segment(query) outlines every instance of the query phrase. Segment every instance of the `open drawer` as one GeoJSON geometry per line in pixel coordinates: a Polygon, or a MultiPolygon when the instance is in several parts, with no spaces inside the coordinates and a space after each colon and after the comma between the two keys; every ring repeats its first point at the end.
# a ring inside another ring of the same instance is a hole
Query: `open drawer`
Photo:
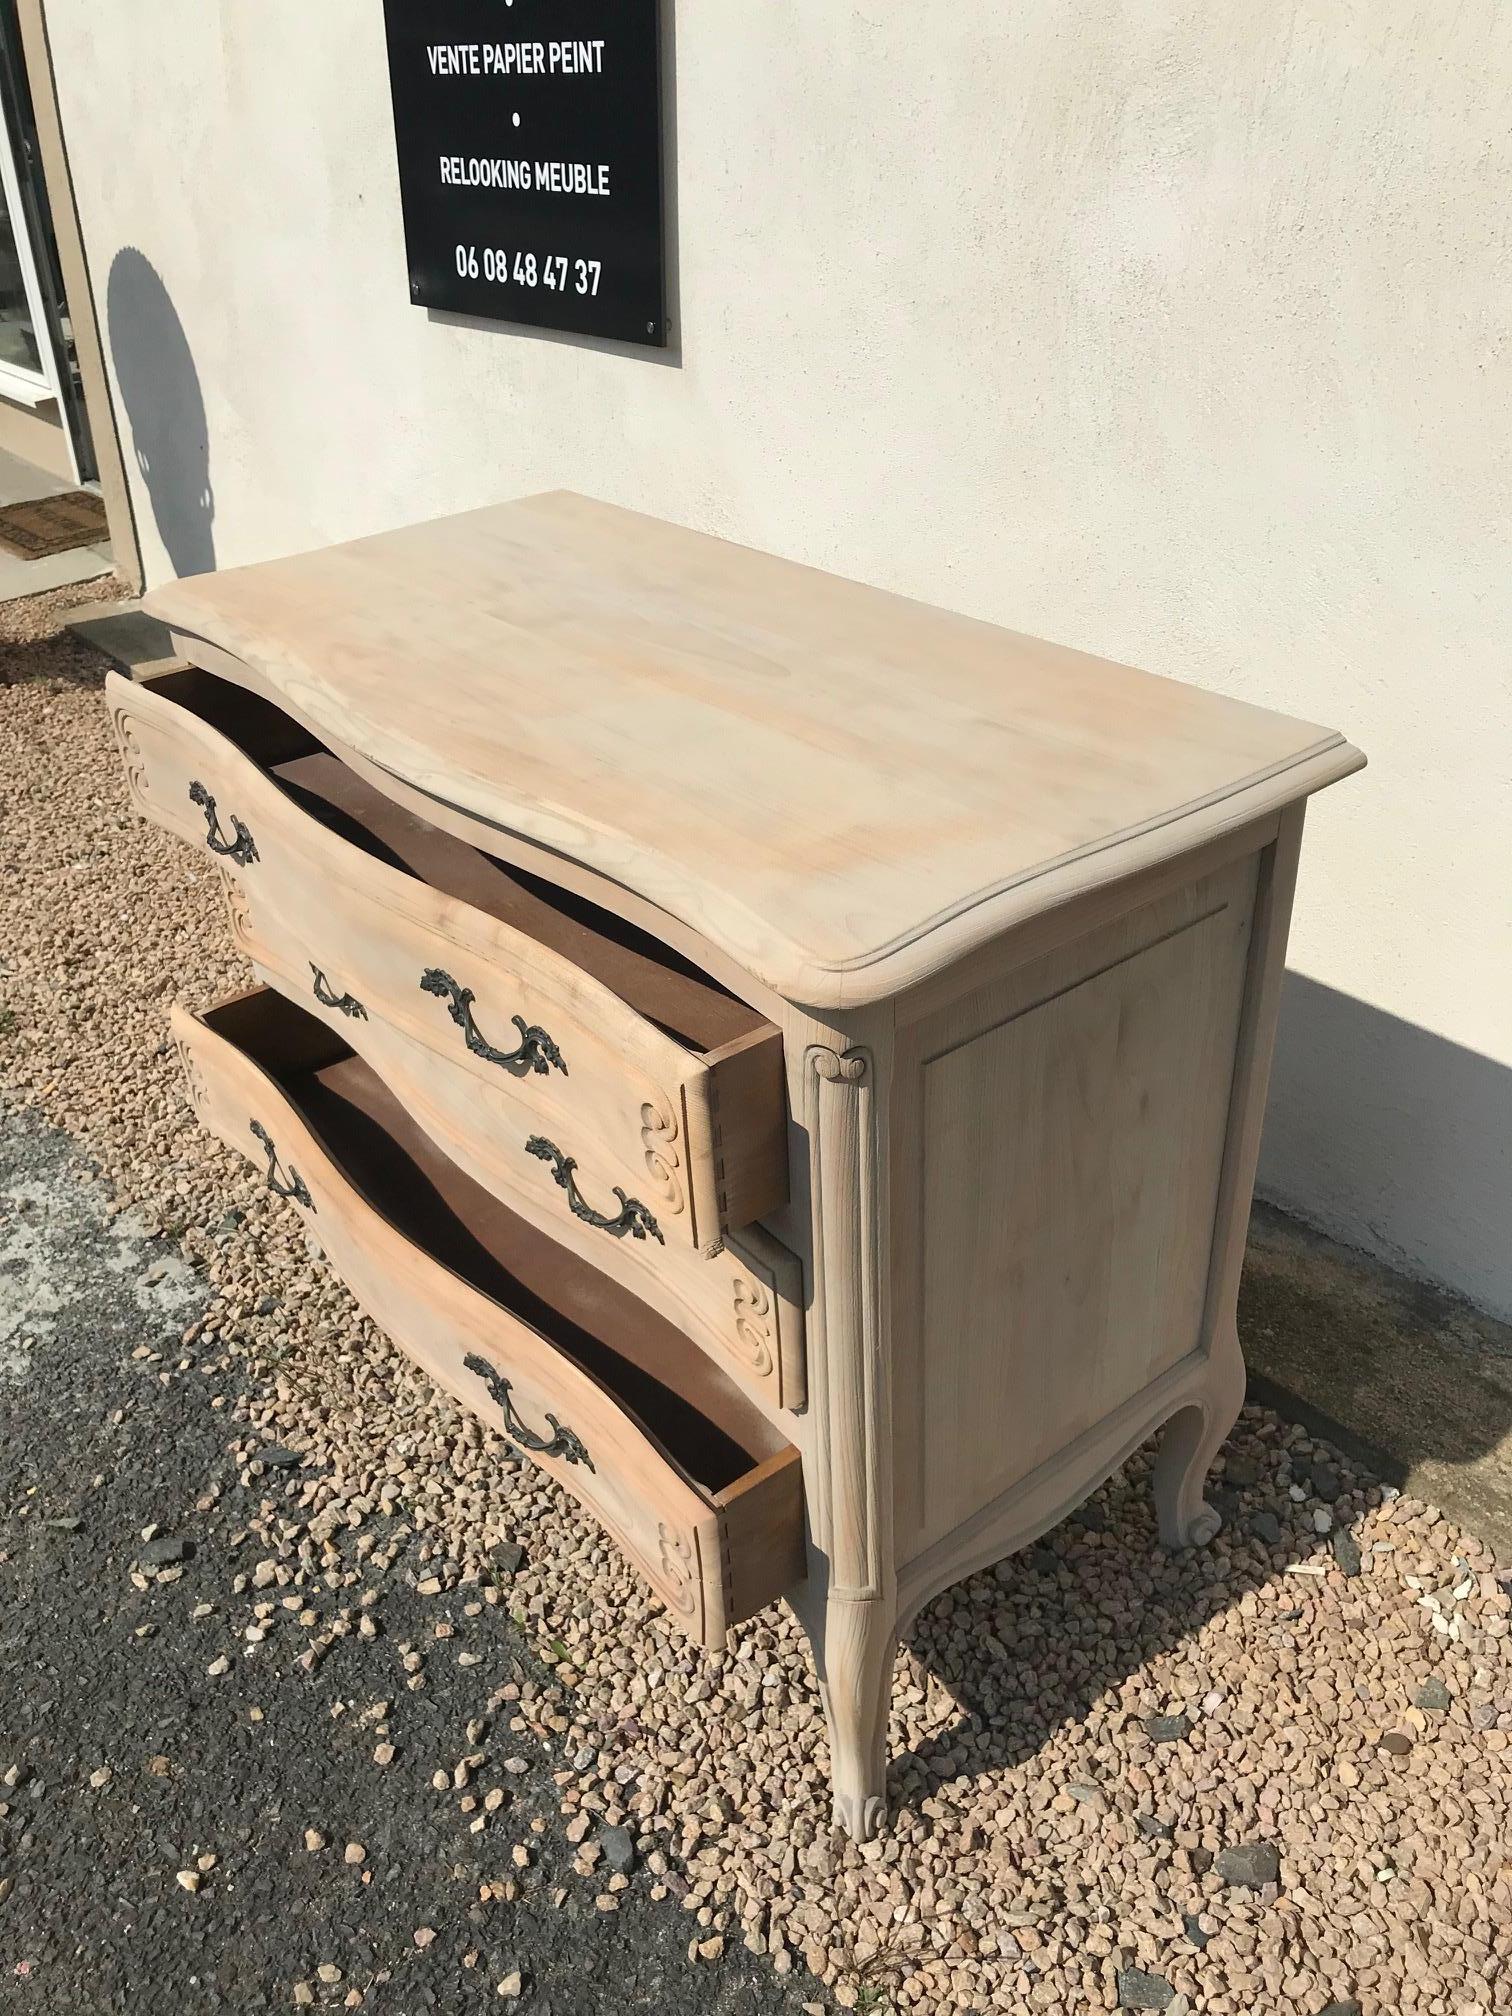
{"type": "Polygon", "coordinates": [[[481,853],[402,808],[272,705],[202,670],[183,670],[142,686],[111,674],[107,698],[133,799],[147,816],[216,857],[226,872],[237,936],[286,991],[332,1018],[381,1022],[417,1041],[445,1072],[489,1094],[488,1126],[501,1111],[535,1182],[559,1187],[566,1208],[613,1239],[714,1253],[724,1237],[779,1207],[787,1198],[787,1133],[780,1030],[665,946],[595,906],[481,853]]]}
{"type": "Polygon", "coordinates": [[[593,1267],[534,1228],[451,1164],[409,1117],[373,1071],[331,1030],[272,990],[258,989],[197,1015],[175,1006],[172,1021],[196,1110],[205,1125],[264,1169],[270,1186],[301,1209],[328,1258],[370,1316],[442,1386],[526,1451],[592,1511],[694,1639],[718,1649],[728,1629],[801,1580],[804,1568],[800,1455],[732,1381],[676,1328],[593,1267]]]}

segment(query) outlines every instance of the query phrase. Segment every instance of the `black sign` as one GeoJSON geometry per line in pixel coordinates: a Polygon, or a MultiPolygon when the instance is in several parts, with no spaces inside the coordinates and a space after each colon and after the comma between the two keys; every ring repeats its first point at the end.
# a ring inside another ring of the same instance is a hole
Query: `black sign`
{"type": "Polygon", "coordinates": [[[659,346],[667,337],[663,269],[659,0],[384,0],[412,300],[418,305],[659,346]]]}

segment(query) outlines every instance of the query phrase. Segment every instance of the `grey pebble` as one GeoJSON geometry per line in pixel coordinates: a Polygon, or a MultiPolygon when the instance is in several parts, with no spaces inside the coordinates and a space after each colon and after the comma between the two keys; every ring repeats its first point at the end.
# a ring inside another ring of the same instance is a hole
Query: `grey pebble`
{"type": "Polygon", "coordinates": [[[1160,1744],[1185,1741],[1191,1735],[1192,1725],[1190,1718],[1183,1713],[1171,1714],[1150,1714],[1143,1719],[1143,1726],[1152,1743],[1160,1744]]]}
{"type": "Polygon", "coordinates": [[[1447,1712],[1452,1704],[1452,1697],[1441,1678],[1433,1675],[1415,1691],[1413,1704],[1423,1710],[1439,1713],[1447,1712]]]}
{"type": "Polygon", "coordinates": [[[508,1576],[515,1574],[525,1561],[524,1547],[515,1541],[502,1542],[493,1549],[489,1557],[490,1566],[498,1574],[508,1576]]]}
{"type": "Polygon", "coordinates": [[[1332,1466],[1318,1461],[1311,1468],[1311,1480],[1313,1494],[1325,1503],[1332,1504],[1342,1495],[1342,1483],[1338,1473],[1332,1466]]]}
{"type": "Polygon", "coordinates": [[[615,1873],[628,1874],[635,1868],[637,1858],[634,1839],[625,1827],[612,1824],[600,1830],[598,1841],[603,1851],[605,1862],[615,1873]]]}
{"type": "Polygon", "coordinates": [[[74,1533],[81,1529],[83,1522],[80,1516],[65,1516],[44,1521],[43,1523],[48,1529],[67,1533],[74,1533]]]}
{"type": "Polygon", "coordinates": [[[300,1467],[305,1458],[299,1453],[279,1444],[270,1444],[256,1452],[257,1458],[268,1467],[277,1470],[290,1470],[300,1467]]]}
{"type": "Polygon", "coordinates": [[[1216,1860],[1216,1870],[1221,1882],[1231,1886],[1259,1889],[1280,1880],[1279,1850],[1272,1844],[1261,1842],[1232,1846],[1221,1851],[1216,1860]]]}
{"type": "Polygon", "coordinates": [[[1132,1967],[1120,1971],[1117,1979],[1118,2007],[1130,2009],[1163,2010],[1174,2000],[1175,1989],[1161,1977],[1132,1967]]]}
{"type": "Polygon", "coordinates": [[[1193,1946],[1203,1951],[1208,1945],[1210,1936],[1202,1927],[1198,1915],[1188,1914],[1183,1917],[1183,1927],[1187,1938],[1193,1946]]]}
{"type": "Polygon", "coordinates": [[[1280,1544],[1282,1536],[1280,1523],[1274,1514],[1268,1511],[1260,1511],[1254,1514],[1250,1522],[1252,1533],[1267,1545],[1272,1546],[1280,1544]]]}
{"type": "Polygon", "coordinates": [[[162,1536],[139,1548],[136,1555],[139,1565],[145,1568],[161,1568],[180,1564],[192,1557],[194,1550],[193,1543],[186,1538],[178,1536],[162,1536]]]}
{"type": "Polygon", "coordinates": [[[1340,1528],[1335,1530],[1331,1538],[1331,1546],[1335,1559],[1345,1576],[1352,1578],[1361,1574],[1363,1565],[1360,1548],[1350,1532],[1346,1529],[1340,1528]]]}

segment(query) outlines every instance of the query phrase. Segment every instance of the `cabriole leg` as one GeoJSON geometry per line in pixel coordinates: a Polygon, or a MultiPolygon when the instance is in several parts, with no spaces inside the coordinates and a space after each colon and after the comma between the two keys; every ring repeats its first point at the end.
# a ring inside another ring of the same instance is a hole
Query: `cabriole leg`
{"type": "Polygon", "coordinates": [[[1221,1515],[1204,1500],[1207,1472],[1238,1416],[1245,1393],[1245,1372],[1236,1330],[1229,1324],[1215,1338],[1209,1359],[1208,1382],[1203,1391],[1169,1421],[1162,1432],[1154,1470],[1153,1488],[1161,1541],[1171,1550],[1209,1544],[1221,1528],[1221,1515]]]}
{"type": "Polygon", "coordinates": [[[830,1736],[834,1823],[860,1842],[870,1841],[880,1831],[886,1820],[886,1737],[890,1691],[897,1646],[895,1622],[884,1605],[876,1601],[833,1597],[824,1611],[821,1643],[815,1646],[821,1694],[830,1736]]]}

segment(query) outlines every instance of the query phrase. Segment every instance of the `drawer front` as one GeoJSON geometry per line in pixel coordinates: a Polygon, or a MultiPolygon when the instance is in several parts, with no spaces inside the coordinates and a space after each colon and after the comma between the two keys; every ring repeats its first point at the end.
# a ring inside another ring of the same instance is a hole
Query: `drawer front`
{"type": "Polygon", "coordinates": [[[344,970],[331,973],[322,1000],[308,980],[312,963],[306,950],[244,894],[233,910],[236,940],[259,976],[320,1017],[379,1073],[434,1141],[467,1173],[504,1202],[677,1323],[700,1348],[771,1408],[799,1411],[807,1404],[801,1266],[796,1256],[758,1225],[727,1237],[715,1254],[612,1229],[622,1206],[614,1195],[592,1196],[574,1171],[572,1196],[558,1181],[556,1165],[531,1150],[533,1138],[515,1102],[441,1058],[386,1019],[350,1013],[344,970]],[[588,1216],[573,1210],[574,1195],[590,1206],[588,1216]]]}
{"type": "Polygon", "coordinates": [[[133,801],[148,817],[216,856],[227,875],[235,924],[252,918],[269,967],[305,1001],[402,1031],[470,1081],[529,1151],[570,1212],[614,1240],[713,1253],[724,1235],[783,1202],[786,1192],[780,1034],[769,1025],[707,1057],[681,1044],[561,955],[466,903],[440,893],[320,825],[215,728],[161,694],[111,674],[106,691],[133,801]]]}
{"type": "Polygon", "coordinates": [[[709,1496],[684,1476],[607,1389],[562,1356],[546,1338],[428,1255],[367,1204],[266,1072],[181,1006],[174,1009],[172,1024],[196,1114],[203,1124],[265,1172],[268,1185],[298,1208],[329,1261],[369,1316],[443,1388],[528,1453],[598,1519],[692,1637],[712,1648],[722,1648],[727,1630],[775,1594],[768,1557],[788,1564],[801,1557],[801,1499],[797,1456],[768,1462],[726,1491],[709,1496]]]}

